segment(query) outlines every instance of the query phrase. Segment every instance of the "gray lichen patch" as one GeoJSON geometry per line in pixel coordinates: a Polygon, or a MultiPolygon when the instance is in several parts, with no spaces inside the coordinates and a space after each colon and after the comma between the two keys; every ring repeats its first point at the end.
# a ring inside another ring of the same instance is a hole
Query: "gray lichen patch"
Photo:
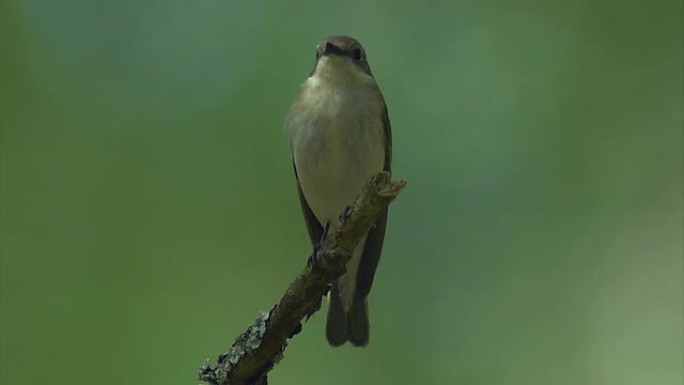
{"type": "Polygon", "coordinates": [[[229,352],[219,355],[217,362],[217,367],[213,369],[210,366],[208,360],[200,369],[199,376],[201,380],[211,384],[222,384],[227,382],[227,379],[234,365],[238,363],[241,358],[255,350],[259,347],[267,330],[268,322],[271,312],[269,311],[260,311],[254,323],[248,326],[248,328],[236,339],[229,352]]]}

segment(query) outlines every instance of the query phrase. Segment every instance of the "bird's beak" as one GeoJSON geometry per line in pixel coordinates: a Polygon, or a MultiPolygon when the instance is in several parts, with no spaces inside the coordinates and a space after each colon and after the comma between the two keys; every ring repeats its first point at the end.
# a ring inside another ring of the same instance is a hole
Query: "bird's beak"
{"type": "Polygon", "coordinates": [[[342,53],[340,48],[337,46],[329,42],[326,42],[324,51],[323,56],[334,54],[338,54],[338,55],[342,53]]]}

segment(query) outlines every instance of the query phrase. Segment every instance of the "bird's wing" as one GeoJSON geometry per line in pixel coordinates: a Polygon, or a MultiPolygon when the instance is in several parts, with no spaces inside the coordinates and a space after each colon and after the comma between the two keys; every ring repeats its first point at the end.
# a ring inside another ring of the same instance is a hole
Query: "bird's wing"
{"type": "MultiPolygon", "coordinates": [[[[356,293],[361,298],[366,298],[371,289],[375,273],[380,257],[383,245],[384,238],[388,214],[388,209],[386,208],[378,218],[373,228],[369,231],[360,262],[357,275],[357,280],[356,293]]],[[[384,170],[391,173],[391,162],[392,152],[391,129],[387,108],[385,104],[384,106],[381,118],[385,136],[385,155],[384,170]]]]}
{"type": "Polygon", "coordinates": [[[312,245],[316,245],[320,240],[323,233],[323,227],[314,214],[304,196],[298,176],[296,165],[293,157],[293,166],[295,174],[297,185],[297,189],[300,202],[308,232],[312,245]]]}

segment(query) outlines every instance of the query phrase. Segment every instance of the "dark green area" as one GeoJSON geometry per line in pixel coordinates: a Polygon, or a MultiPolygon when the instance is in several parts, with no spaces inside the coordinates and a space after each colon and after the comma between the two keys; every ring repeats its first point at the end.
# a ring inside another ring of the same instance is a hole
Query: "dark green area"
{"type": "Polygon", "coordinates": [[[351,34],[363,42],[388,103],[394,131],[394,176],[410,181],[408,188],[392,206],[386,245],[371,298],[372,336],[368,349],[329,348],[324,339],[323,313],[316,315],[292,343],[270,379],[275,384],[681,384],[683,379],[684,111],[682,1],[419,2],[282,2],[172,1],[1,0],[0,5],[0,384],[193,384],[202,360],[219,355],[257,314],[274,303],[306,261],[309,247],[296,195],[283,119],[298,87],[313,65],[315,43],[328,34],[351,34]]]}

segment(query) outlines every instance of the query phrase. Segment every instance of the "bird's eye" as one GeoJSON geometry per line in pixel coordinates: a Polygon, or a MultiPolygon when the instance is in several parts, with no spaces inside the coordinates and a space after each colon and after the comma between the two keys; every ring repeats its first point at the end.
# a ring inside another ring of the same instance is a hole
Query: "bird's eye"
{"type": "Polygon", "coordinates": [[[362,52],[359,48],[352,50],[352,59],[356,61],[358,61],[362,59],[362,52]]]}

